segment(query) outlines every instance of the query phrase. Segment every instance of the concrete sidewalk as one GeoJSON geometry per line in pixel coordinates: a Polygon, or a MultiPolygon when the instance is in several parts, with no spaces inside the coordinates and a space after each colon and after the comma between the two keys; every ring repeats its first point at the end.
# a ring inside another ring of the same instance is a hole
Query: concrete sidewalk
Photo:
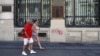
{"type": "MultiPolygon", "coordinates": [[[[29,54],[26,56],[100,56],[100,44],[96,44],[86,43],[79,44],[81,43],[56,43],[46,42],[42,42],[42,45],[47,49],[45,50],[39,50],[37,43],[34,44],[34,50],[37,51],[37,54],[30,54],[28,50],[26,52],[29,54]]],[[[22,56],[21,53],[22,42],[0,42],[0,56],[22,56]]]]}

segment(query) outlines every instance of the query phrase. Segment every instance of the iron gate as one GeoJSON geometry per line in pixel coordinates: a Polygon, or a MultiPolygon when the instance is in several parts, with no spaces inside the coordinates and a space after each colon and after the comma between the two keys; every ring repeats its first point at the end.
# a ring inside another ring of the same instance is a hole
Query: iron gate
{"type": "Polygon", "coordinates": [[[66,27],[99,27],[100,25],[100,1],[98,0],[66,0],[65,5],[65,17],[66,27]]]}
{"type": "Polygon", "coordinates": [[[26,19],[35,19],[39,20],[40,25],[38,26],[43,27],[49,27],[50,25],[50,2],[51,4],[50,0],[14,0],[14,4],[15,2],[14,7],[14,15],[15,19],[14,17],[14,23],[15,27],[22,27],[26,21],[26,19]]]}

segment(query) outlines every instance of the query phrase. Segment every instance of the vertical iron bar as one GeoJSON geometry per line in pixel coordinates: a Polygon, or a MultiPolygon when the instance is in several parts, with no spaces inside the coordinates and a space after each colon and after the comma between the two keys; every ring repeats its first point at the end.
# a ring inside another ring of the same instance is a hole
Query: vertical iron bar
{"type": "Polygon", "coordinates": [[[77,25],[75,23],[76,16],[75,15],[75,11],[76,5],[75,7],[76,3],[75,5],[75,0],[73,0],[73,4],[74,8],[73,9],[73,20],[74,18],[73,22],[73,26],[77,25]]]}

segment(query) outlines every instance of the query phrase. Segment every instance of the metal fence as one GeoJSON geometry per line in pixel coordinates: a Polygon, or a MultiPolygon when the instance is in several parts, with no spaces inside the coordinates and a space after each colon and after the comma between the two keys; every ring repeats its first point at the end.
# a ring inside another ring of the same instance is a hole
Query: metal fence
{"type": "Polygon", "coordinates": [[[99,0],[66,0],[65,5],[65,12],[66,10],[65,14],[65,18],[66,26],[69,27],[99,27],[100,25],[100,18],[99,20],[100,16],[99,18],[100,12],[99,13],[100,8],[100,4],[99,6],[100,2],[99,0]]]}
{"type": "Polygon", "coordinates": [[[50,0],[14,0],[15,5],[14,3],[14,10],[15,8],[14,12],[14,16],[15,18],[14,19],[15,27],[22,27],[25,23],[27,18],[28,19],[35,19],[39,20],[40,26],[43,27],[49,27],[50,25],[50,0]]]}

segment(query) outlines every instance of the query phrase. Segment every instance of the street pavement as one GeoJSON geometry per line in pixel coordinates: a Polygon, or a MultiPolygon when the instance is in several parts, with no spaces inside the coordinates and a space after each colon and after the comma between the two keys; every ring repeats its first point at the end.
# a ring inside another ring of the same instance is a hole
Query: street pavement
{"type": "MultiPolygon", "coordinates": [[[[28,49],[27,51],[26,49],[26,51],[28,55],[26,56],[100,56],[100,44],[85,43],[58,43],[46,42],[42,42],[42,44],[45,49],[46,50],[39,50],[37,43],[35,41],[34,46],[34,50],[38,53],[34,54],[30,54],[28,49]]],[[[24,56],[22,55],[21,54],[21,52],[22,48],[21,50],[23,42],[19,41],[20,42],[6,42],[0,41],[0,56],[24,56]]]]}

